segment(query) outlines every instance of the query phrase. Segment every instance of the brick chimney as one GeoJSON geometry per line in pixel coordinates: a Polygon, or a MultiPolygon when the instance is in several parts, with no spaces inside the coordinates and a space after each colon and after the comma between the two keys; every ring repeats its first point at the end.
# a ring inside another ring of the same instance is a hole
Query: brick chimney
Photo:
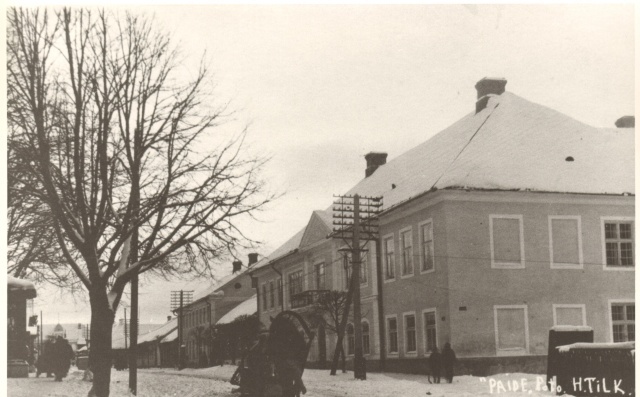
{"type": "Polygon", "coordinates": [[[242,262],[239,260],[237,260],[232,262],[233,268],[233,273],[239,272],[242,268],[242,262]]]}
{"type": "Polygon", "coordinates": [[[484,109],[486,106],[489,98],[488,95],[500,95],[505,92],[505,87],[507,83],[507,80],[503,78],[499,78],[485,77],[477,82],[475,86],[477,91],[476,112],[477,113],[484,109]]]}
{"type": "Polygon", "coordinates": [[[617,128],[635,128],[635,117],[633,116],[624,116],[616,120],[615,124],[617,128]]]}
{"type": "Polygon", "coordinates": [[[258,254],[256,253],[249,253],[248,256],[248,266],[252,266],[254,264],[258,261],[258,254]]]}
{"type": "Polygon", "coordinates": [[[377,169],[379,167],[386,164],[386,159],[388,155],[387,153],[379,152],[371,152],[367,154],[366,153],[365,158],[367,166],[365,172],[365,177],[368,177],[374,173],[377,169]]]}

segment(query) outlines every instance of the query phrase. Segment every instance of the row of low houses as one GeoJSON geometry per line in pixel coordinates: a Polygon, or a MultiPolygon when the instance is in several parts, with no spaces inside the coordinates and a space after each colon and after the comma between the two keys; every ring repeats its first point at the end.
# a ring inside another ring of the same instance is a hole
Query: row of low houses
{"type": "MultiPolygon", "coordinates": [[[[616,121],[616,128],[596,128],[506,91],[505,79],[485,78],[476,83],[477,99],[469,114],[427,141],[387,162],[387,153],[367,153],[365,178],[344,194],[383,198],[383,205],[379,220],[379,238],[366,244],[361,271],[362,342],[368,369],[421,373],[425,359],[434,348],[450,342],[459,358],[457,372],[481,374],[510,371],[541,372],[546,362],[548,331],[555,325],[589,326],[594,330],[595,342],[635,341],[635,312],[634,289],[635,255],[634,116],[625,116],[616,121]]],[[[237,260],[233,265],[233,273],[205,291],[197,293],[193,302],[185,307],[181,319],[186,365],[195,366],[215,362],[225,353],[210,343],[212,327],[257,312],[258,321],[268,329],[271,318],[283,310],[307,311],[319,295],[331,290],[346,291],[350,268],[343,241],[330,237],[333,227],[332,209],[312,211],[306,226],[271,254],[258,260],[257,254],[250,254],[247,267],[237,260]]],[[[323,366],[335,349],[336,337],[320,323],[314,324],[316,336],[309,355],[309,366],[323,366]]],[[[344,344],[349,361],[354,352],[354,327],[351,319],[344,344]]]]}
{"type": "MultiPolygon", "coordinates": [[[[387,153],[367,153],[365,177],[345,194],[384,198],[377,240],[367,243],[360,276],[363,340],[367,368],[394,371],[420,371],[418,363],[435,348],[450,342],[458,355],[461,372],[538,371],[544,367],[549,329],[555,325],[586,325],[593,328],[596,343],[635,340],[634,265],[635,238],[634,117],[621,117],[614,128],[596,128],[505,91],[506,79],[486,78],[476,83],[477,101],[470,104],[470,113],[427,141],[386,163],[387,153]]],[[[265,326],[278,311],[290,309],[303,311],[324,290],[346,290],[349,267],[343,255],[345,243],[332,237],[332,208],[313,211],[306,226],[249,271],[256,284],[258,317],[265,326]]],[[[322,363],[334,351],[336,336],[319,329],[309,357],[312,365],[322,363]]],[[[353,354],[353,324],[347,325],[346,354],[353,354]]]]}

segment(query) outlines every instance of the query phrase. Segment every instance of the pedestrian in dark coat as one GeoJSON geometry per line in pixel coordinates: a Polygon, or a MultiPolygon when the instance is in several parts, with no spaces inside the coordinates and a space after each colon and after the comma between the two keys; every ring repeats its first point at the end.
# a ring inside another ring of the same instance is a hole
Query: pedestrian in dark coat
{"type": "Polygon", "coordinates": [[[50,341],[46,341],[43,346],[43,349],[36,362],[36,377],[39,377],[40,373],[45,373],[47,377],[51,377],[52,371],[52,359],[53,343],[50,341]]]}
{"type": "Polygon", "coordinates": [[[53,372],[55,376],[55,381],[61,382],[63,378],[67,376],[71,363],[71,359],[75,356],[72,348],[69,344],[67,340],[59,336],[54,344],[53,343],[52,366],[53,372]]]}
{"type": "Polygon", "coordinates": [[[433,380],[433,383],[440,383],[441,366],[442,364],[441,359],[441,355],[437,347],[434,347],[429,359],[430,376],[433,380]]]}
{"type": "Polygon", "coordinates": [[[456,356],[454,352],[451,347],[450,343],[446,343],[443,349],[442,354],[442,366],[444,370],[445,379],[446,379],[448,383],[452,383],[453,377],[453,368],[456,360],[456,356]]]}

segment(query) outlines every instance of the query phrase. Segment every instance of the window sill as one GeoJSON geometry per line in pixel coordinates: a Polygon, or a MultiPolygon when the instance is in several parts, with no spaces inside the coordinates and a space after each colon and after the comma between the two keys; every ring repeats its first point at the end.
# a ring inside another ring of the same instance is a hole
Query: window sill
{"type": "Polygon", "coordinates": [[[579,264],[561,263],[551,263],[551,269],[568,269],[579,270],[584,269],[584,268],[583,264],[579,264]]]}
{"type": "Polygon", "coordinates": [[[635,271],[635,266],[617,266],[603,265],[603,270],[608,271],[635,271]]]}
{"type": "Polygon", "coordinates": [[[434,273],[435,271],[435,269],[432,269],[428,270],[422,270],[421,269],[420,274],[425,274],[434,273]]]}
{"type": "Polygon", "coordinates": [[[385,278],[383,281],[383,283],[390,283],[396,281],[396,280],[395,276],[394,278],[388,278],[390,279],[385,278]]]}
{"type": "Polygon", "coordinates": [[[416,275],[414,274],[416,273],[408,273],[410,274],[402,275],[401,274],[401,279],[405,279],[410,278],[416,275]]]}
{"type": "Polygon", "coordinates": [[[491,264],[491,268],[494,269],[525,269],[525,265],[522,263],[502,263],[492,262],[491,264]]]}

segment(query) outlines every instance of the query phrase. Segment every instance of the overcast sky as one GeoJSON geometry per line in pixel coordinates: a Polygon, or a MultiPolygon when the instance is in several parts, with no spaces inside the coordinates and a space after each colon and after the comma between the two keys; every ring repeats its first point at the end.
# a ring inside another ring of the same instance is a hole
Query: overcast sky
{"type": "MultiPolygon", "coordinates": [[[[272,157],[263,174],[273,190],[287,193],[259,216],[263,221],[242,223],[249,235],[265,243],[255,251],[264,256],[306,225],[312,210],[328,208],[334,194],[343,193],[364,177],[365,154],[371,151],[386,151],[391,159],[422,142],[475,109],[475,82],[486,76],[507,78],[506,89],[528,100],[553,108],[578,120],[597,127],[612,127],[620,116],[634,114],[634,10],[632,5],[590,5],[512,5],[310,6],[174,6],[136,7],[134,11],[154,14],[159,26],[181,43],[183,57],[196,60],[206,50],[216,77],[219,98],[231,100],[237,126],[250,123],[250,143],[253,150],[272,157]]],[[[141,322],[159,322],[169,314],[169,290],[204,288],[203,283],[153,283],[141,285],[141,322]]],[[[85,305],[66,302],[59,294],[43,291],[36,302],[36,310],[44,310],[51,322],[88,322],[89,312],[85,305]]],[[[227,275],[232,265],[224,263],[219,276],[227,275]]]]}

